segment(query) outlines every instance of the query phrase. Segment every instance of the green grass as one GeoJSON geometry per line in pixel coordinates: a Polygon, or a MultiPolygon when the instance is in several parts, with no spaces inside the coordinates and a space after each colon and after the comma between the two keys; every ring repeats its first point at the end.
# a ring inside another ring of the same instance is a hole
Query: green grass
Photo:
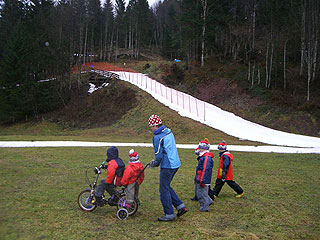
{"type": "MultiPolygon", "coordinates": [[[[106,148],[67,148],[0,148],[0,204],[0,239],[154,239],[317,239],[320,234],[320,205],[319,201],[320,191],[320,156],[313,154],[298,154],[234,153],[234,171],[235,179],[245,191],[245,196],[241,199],[235,199],[235,193],[226,185],[209,212],[200,214],[196,212],[200,204],[189,199],[193,196],[193,184],[196,162],[193,150],[179,150],[182,165],[172,184],[177,193],[190,210],[185,216],[171,223],[158,223],[157,218],[163,214],[158,189],[159,168],[145,170],[145,180],[140,189],[140,199],[142,203],[137,213],[125,221],[117,220],[115,207],[106,206],[91,213],[82,212],[76,203],[78,194],[87,187],[85,179],[86,168],[98,165],[105,159],[106,148]]],[[[56,140],[126,142],[151,142],[152,134],[147,126],[147,120],[152,113],[159,114],[166,125],[174,131],[177,143],[195,143],[207,136],[213,146],[223,139],[229,144],[259,145],[259,143],[243,141],[184,117],[159,103],[148,94],[127,83],[128,87],[137,92],[137,105],[125,114],[115,124],[105,127],[86,129],[67,128],[50,121],[46,115],[42,121],[22,123],[8,126],[0,126],[0,141],[37,140],[56,140]]],[[[136,148],[144,165],[153,158],[153,148],[136,148]]],[[[127,164],[129,147],[120,147],[120,155],[127,164]]],[[[217,168],[217,151],[212,181],[214,184],[217,168]]]]}
{"type": "MultiPolygon", "coordinates": [[[[214,239],[317,239],[320,234],[320,198],[319,155],[309,154],[271,154],[234,152],[235,159],[233,163],[235,179],[245,191],[245,196],[240,199],[234,198],[235,194],[226,184],[212,206],[209,213],[196,213],[200,203],[189,200],[193,195],[193,184],[196,162],[193,150],[179,150],[182,165],[171,184],[189,209],[188,213],[176,221],[168,223],[160,223],[156,219],[163,214],[158,189],[159,168],[145,170],[145,179],[140,189],[141,206],[136,214],[125,221],[117,220],[115,207],[106,206],[89,213],[82,212],[77,205],[77,194],[86,187],[85,174],[86,167],[92,167],[101,163],[105,158],[105,148],[0,148],[0,184],[1,188],[0,225],[0,239],[214,239]]],[[[136,148],[144,165],[153,158],[153,148],[136,148]]],[[[122,147],[118,151],[126,164],[128,160],[127,155],[129,148],[122,147]]],[[[214,181],[217,169],[217,152],[215,150],[215,164],[213,176],[214,181]]]]}

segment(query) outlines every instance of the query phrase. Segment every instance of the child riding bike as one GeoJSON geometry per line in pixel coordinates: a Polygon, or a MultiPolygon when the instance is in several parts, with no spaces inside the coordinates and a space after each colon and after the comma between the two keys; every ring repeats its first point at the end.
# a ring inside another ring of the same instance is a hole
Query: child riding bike
{"type": "Polygon", "coordinates": [[[138,153],[132,149],[129,152],[129,163],[127,167],[125,169],[123,176],[121,180],[121,186],[126,186],[125,190],[126,196],[127,203],[126,201],[127,206],[126,207],[130,208],[130,207],[134,201],[135,198],[138,199],[139,189],[139,185],[143,182],[144,178],[144,168],[142,163],[140,162],[138,153]]]}
{"type": "Polygon", "coordinates": [[[123,175],[125,167],[125,165],[122,160],[119,156],[119,152],[117,148],[113,146],[111,146],[107,151],[107,165],[106,167],[103,163],[104,168],[107,168],[107,176],[106,180],[102,180],[98,186],[95,192],[96,203],[99,207],[104,205],[102,198],[104,191],[107,191],[110,195],[111,196],[108,200],[108,204],[114,206],[116,206],[120,197],[118,192],[115,189],[116,186],[120,186],[121,184],[121,179],[123,175]]]}

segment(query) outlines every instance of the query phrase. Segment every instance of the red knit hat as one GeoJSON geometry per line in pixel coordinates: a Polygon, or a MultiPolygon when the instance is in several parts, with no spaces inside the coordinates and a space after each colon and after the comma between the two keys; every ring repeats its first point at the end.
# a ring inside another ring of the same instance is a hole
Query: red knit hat
{"type": "Polygon", "coordinates": [[[199,142],[198,148],[200,149],[209,150],[210,148],[210,144],[208,138],[205,138],[205,139],[199,142]]]}
{"type": "Polygon", "coordinates": [[[227,143],[226,145],[225,141],[221,141],[223,142],[219,143],[217,149],[220,150],[226,150],[227,148],[227,143]]]}
{"type": "Polygon", "coordinates": [[[162,124],[162,122],[159,116],[154,114],[150,116],[148,122],[149,127],[154,126],[156,126],[162,124]]]}
{"type": "Polygon", "coordinates": [[[132,149],[129,151],[129,155],[130,161],[135,161],[139,160],[139,156],[137,152],[135,151],[133,150],[135,149],[132,149]]]}

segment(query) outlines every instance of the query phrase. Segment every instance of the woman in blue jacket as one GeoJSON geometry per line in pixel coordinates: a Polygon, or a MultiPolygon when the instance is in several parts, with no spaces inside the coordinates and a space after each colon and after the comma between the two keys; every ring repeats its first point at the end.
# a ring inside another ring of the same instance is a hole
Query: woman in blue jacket
{"type": "Polygon", "coordinates": [[[155,159],[150,162],[150,167],[155,167],[160,166],[160,180],[159,185],[160,199],[163,206],[164,216],[158,218],[159,221],[171,221],[175,219],[175,216],[173,206],[178,210],[177,216],[179,217],[188,211],[185,205],[179,198],[173,189],[170,185],[171,181],[181,165],[176,145],[174,136],[170,129],[163,125],[161,120],[158,115],[151,115],[149,119],[148,124],[154,134],[153,139],[153,145],[155,153],[155,159]]]}

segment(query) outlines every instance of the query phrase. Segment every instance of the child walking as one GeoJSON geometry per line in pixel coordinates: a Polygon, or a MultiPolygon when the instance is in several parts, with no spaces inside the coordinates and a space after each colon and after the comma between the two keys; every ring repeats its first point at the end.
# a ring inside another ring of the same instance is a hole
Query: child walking
{"type": "Polygon", "coordinates": [[[143,182],[144,178],[144,168],[142,163],[140,162],[138,153],[132,149],[129,152],[129,163],[127,167],[125,169],[123,176],[121,180],[121,185],[126,186],[125,190],[126,194],[127,206],[125,207],[130,207],[134,201],[134,197],[138,198],[139,190],[139,185],[143,182]]]}
{"type": "Polygon", "coordinates": [[[224,140],[222,142],[218,144],[219,155],[220,157],[217,177],[214,189],[210,192],[210,196],[213,200],[216,196],[218,196],[225,182],[237,193],[236,198],[241,198],[244,194],[244,192],[242,188],[234,181],[233,180],[233,171],[232,167],[233,155],[227,150],[227,146],[224,140]]]}
{"type": "Polygon", "coordinates": [[[198,157],[197,156],[198,164],[196,168],[195,183],[195,195],[200,204],[200,208],[197,212],[207,212],[209,211],[209,207],[213,202],[213,200],[209,197],[208,192],[211,183],[212,173],[212,169],[214,164],[213,160],[214,154],[209,151],[210,149],[210,145],[209,140],[206,138],[200,142],[195,152],[198,157]]]}

